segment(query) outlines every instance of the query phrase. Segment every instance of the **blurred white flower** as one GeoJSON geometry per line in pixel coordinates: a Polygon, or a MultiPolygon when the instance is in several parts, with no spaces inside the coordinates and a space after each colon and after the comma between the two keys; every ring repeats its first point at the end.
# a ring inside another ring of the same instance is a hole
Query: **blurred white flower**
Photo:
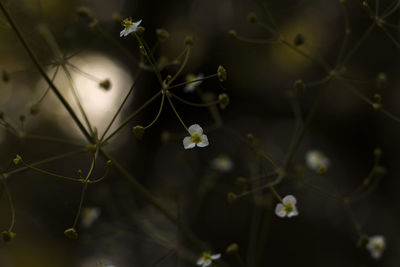
{"type": "Polygon", "coordinates": [[[185,137],[183,140],[183,144],[185,149],[189,149],[193,148],[197,145],[199,147],[204,147],[209,145],[208,139],[206,135],[203,134],[203,129],[197,124],[193,124],[195,125],[191,125],[188,129],[190,136],[185,137]]]}
{"type": "Polygon", "coordinates": [[[201,73],[200,72],[197,76],[190,74],[186,76],[186,81],[189,82],[184,88],[184,92],[194,92],[195,88],[201,84],[202,83],[202,79],[201,81],[194,81],[196,80],[204,78],[204,75],[201,73]],[[193,81],[195,82],[192,82],[193,81]]]}
{"type": "Polygon", "coordinates": [[[305,157],[306,159],[306,163],[309,168],[319,173],[323,173],[326,172],[330,164],[330,160],[321,152],[316,150],[312,150],[307,152],[305,157]]]}
{"type": "Polygon", "coordinates": [[[228,156],[224,154],[220,154],[220,155],[213,159],[211,163],[211,164],[213,168],[222,172],[229,172],[233,167],[233,162],[228,156]]]}
{"type": "Polygon", "coordinates": [[[142,20],[140,20],[136,22],[132,22],[132,20],[131,18],[127,18],[123,20],[122,25],[124,28],[120,33],[120,37],[129,35],[131,33],[135,31],[137,31],[136,30],[140,24],[142,20]]]}
{"type": "Polygon", "coordinates": [[[370,252],[372,257],[377,260],[378,259],[380,258],[386,246],[385,240],[384,236],[378,235],[370,237],[369,236],[369,240],[366,246],[366,247],[369,251],[370,252]]]}
{"type": "Polygon", "coordinates": [[[209,266],[212,262],[214,260],[216,260],[220,258],[221,256],[221,254],[215,254],[213,255],[209,253],[205,252],[204,251],[202,255],[197,261],[197,265],[202,266],[200,267],[205,267],[209,266]]]}
{"type": "Polygon", "coordinates": [[[276,205],[275,212],[276,215],[283,218],[284,217],[286,216],[290,218],[290,217],[297,216],[299,213],[296,207],[297,200],[296,199],[293,195],[287,195],[282,199],[282,203],[279,203],[276,205]]]}
{"type": "Polygon", "coordinates": [[[101,209],[98,207],[86,207],[82,209],[81,218],[81,222],[83,227],[86,228],[90,228],[93,224],[99,217],[101,212],[101,209]]]}

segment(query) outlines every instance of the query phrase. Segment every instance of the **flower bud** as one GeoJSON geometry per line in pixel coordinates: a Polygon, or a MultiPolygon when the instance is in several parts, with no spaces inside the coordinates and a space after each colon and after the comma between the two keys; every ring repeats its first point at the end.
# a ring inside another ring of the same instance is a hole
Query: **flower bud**
{"type": "Polygon", "coordinates": [[[163,42],[169,38],[169,32],[164,29],[157,29],[156,32],[158,39],[161,42],[163,42]]]}
{"type": "Polygon", "coordinates": [[[375,94],[373,98],[374,100],[372,104],[372,107],[376,110],[380,110],[382,107],[382,96],[379,94],[375,94]]]}
{"type": "Polygon", "coordinates": [[[192,46],[193,44],[193,37],[191,36],[186,36],[184,41],[185,45],[192,46]]]}
{"type": "Polygon", "coordinates": [[[232,192],[229,192],[227,196],[228,203],[232,203],[237,199],[237,195],[232,192]]]}
{"type": "Polygon", "coordinates": [[[7,71],[3,70],[2,73],[2,81],[6,83],[10,81],[10,76],[7,71]]]}
{"type": "Polygon", "coordinates": [[[230,37],[236,37],[237,36],[237,32],[235,30],[231,29],[231,31],[230,29],[228,33],[230,37]]]}
{"type": "Polygon", "coordinates": [[[2,233],[2,237],[4,241],[4,242],[8,242],[15,238],[16,236],[17,235],[13,232],[9,231],[3,231],[2,233]]]}
{"type": "Polygon", "coordinates": [[[69,228],[64,231],[64,235],[70,239],[76,239],[74,240],[78,239],[78,235],[77,231],[73,228],[69,228]]]}
{"type": "Polygon", "coordinates": [[[296,35],[293,40],[293,44],[296,46],[300,46],[304,44],[305,43],[305,39],[303,35],[300,33],[296,34],[296,35]]]}
{"type": "Polygon", "coordinates": [[[382,88],[386,87],[388,83],[388,77],[386,73],[381,72],[381,73],[378,74],[376,78],[376,84],[377,88],[381,89],[382,88]]]}
{"type": "Polygon", "coordinates": [[[252,12],[248,14],[247,18],[250,23],[256,23],[257,21],[257,17],[255,13],[252,12]]]}
{"type": "Polygon", "coordinates": [[[137,139],[138,138],[140,140],[142,139],[144,134],[145,130],[143,126],[138,125],[134,127],[133,128],[133,132],[137,139]]]}
{"type": "Polygon", "coordinates": [[[142,36],[144,34],[145,30],[145,28],[141,26],[138,26],[136,30],[135,31],[136,34],[140,36],[142,36]]]}
{"type": "Polygon", "coordinates": [[[89,18],[93,17],[91,15],[90,9],[86,7],[82,6],[80,8],[79,6],[76,10],[77,15],[83,18],[89,18]]]}
{"type": "Polygon", "coordinates": [[[229,103],[229,96],[227,94],[223,93],[222,95],[221,93],[218,97],[219,102],[221,109],[225,109],[229,103]]]}
{"type": "Polygon", "coordinates": [[[15,158],[13,159],[13,163],[16,165],[20,164],[22,160],[21,156],[17,154],[15,158]]]}
{"type": "Polygon", "coordinates": [[[107,91],[111,88],[111,81],[108,79],[106,79],[104,80],[99,83],[99,87],[107,91]]]}
{"type": "Polygon", "coordinates": [[[227,80],[227,72],[225,68],[221,65],[219,65],[217,71],[217,75],[219,79],[220,82],[223,82],[227,80]]]}
{"type": "Polygon", "coordinates": [[[239,250],[239,247],[237,243],[233,243],[229,245],[226,250],[226,253],[229,254],[236,252],[239,250]]]}

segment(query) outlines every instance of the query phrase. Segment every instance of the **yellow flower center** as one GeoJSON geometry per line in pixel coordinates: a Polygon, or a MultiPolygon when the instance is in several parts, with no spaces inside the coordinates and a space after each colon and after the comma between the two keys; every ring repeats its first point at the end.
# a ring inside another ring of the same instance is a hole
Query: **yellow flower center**
{"type": "Polygon", "coordinates": [[[133,25],[135,23],[133,23],[131,18],[126,18],[128,19],[124,19],[122,23],[122,26],[126,29],[127,29],[133,25]]]}
{"type": "Polygon", "coordinates": [[[212,260],[212,258],[211,254],[210,254],[206,252],[204,252],[203,255],[204,256],[202,256],[204,261],[211,260],[212,260]]]}
{"type": "Polygon", "coordinates": [[[199,134],[195,133],[197,134],[193,134],[191,137],[191,141],[196,144],[201,142],[202,140],[199,134]]]}
{"type": "Polygon", "coordinates": [[[378,242],[377,242],[373,245],[375,250],[378,251],[382,250],[382,244],[378,242]]]}
{"type": "Polygon", "coordinates": [[[190,74],[186,76],[186,80],[189,82],[191,82],[195,80],[196,78],[196,76],[192,74],[190,74]]]}
{"type": "Polygon", "coordinates": [[[288,213],[293,212],[294,209],[291,203],[289,203],[285,205],[285,212],[288,213]]]}

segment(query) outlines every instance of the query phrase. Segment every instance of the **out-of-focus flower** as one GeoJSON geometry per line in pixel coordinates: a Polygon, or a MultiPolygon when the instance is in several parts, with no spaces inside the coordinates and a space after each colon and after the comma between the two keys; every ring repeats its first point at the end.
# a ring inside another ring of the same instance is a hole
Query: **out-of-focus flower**
{"type": "Polygon", "coordinates": [[[185,137],[183,140],[183,144],[185,149],[189,149],[193,148],[197,145],[199,147],[205,147],[209,145],[209,142],[207,137],[204,133],[203,135],[203,129],[197,124],[193,124],[195,125],[191,125],[188,129],[190,136],[185,137]]]}
{"type": "Polygon", "coordinates": [[[228,156],[224,154],[220,154],[220,155],[213,159],[211,163],[211,164],[213,168],[222,172],[229,172],[233,167],[233,162],[228,156]]]}
{"type": "Polygon", "coordinates": [[[327,170],[330,164],[330,160],[321,152],[316,150],[312,150],[307,152],[305,157],[306,159],[306,163],[309,168],[319,173],[325,173],[327,170]]]}
{"type": "Polygon", "coordinates": [[[200,72],[197,76],[190,74],[186,76],[186,81],[189,82],[184,88],[184,92],[194,92],[195,88],[201,84],[202,82],[202,80],[198,81],[194,81],[196,80],[204,78],[204,75],[201,73],[200,72]]]}
{"type": "Polygon", "coordinates": [[[297,200],[296,199],[293,195],[287,195],[282,199],[282,203],[278,203],[275,209],[275,214],[280,217],[282,217],[282,218],[286,216],[290,218],[290,217],[297,216],[299,213],[296,207],[297,200]]]}
{"type": "Polygon", "coordinates": [[[211,254],[206,252],[203,252],[202,256],[197,260],[197,265],[202,266],[200,267],[205,267],[209,266],[212,262],[214,260],[220,259],[221,255],[220,253],[211,255],[213,254],[211,254]]]}
{"type": "Polygon", "coordinates": [[[140,20],[136,22],[132,22],[132,20],[131,18],[127,18],[123,20],[122,25],[124,28],[120,33],[120,37],[129,35],[131,33],[135,31],[137,31],[136,30],[140,24],[142,20],[140,20]]]}
{"type": "Polygon", "coordinates": [[[98,207],[86,207],[82,209],[81,218],[82,218],[81,221],[83,227],[86,228],[90,228],[93,224],[99,217],[101,212],[101,209],[98,207]]]}
{"type": "Polygon", "coordinates": [[[381,235],[377,235],[375,236],[369,237],[369,240],[366,246],[367,250],[370,252],[372,257],[377,260],[378,259],[380,258],[386,246],[385,237],[381,235]]]}

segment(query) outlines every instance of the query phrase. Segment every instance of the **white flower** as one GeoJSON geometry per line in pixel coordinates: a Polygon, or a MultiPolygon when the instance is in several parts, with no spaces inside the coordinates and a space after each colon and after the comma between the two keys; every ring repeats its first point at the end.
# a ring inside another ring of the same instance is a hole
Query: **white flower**
{"type": "Polygon", "coordinates": [[[200,267],[205,267],[209,266],[212,262],[214,260],[216,260],[220,258],[221,256],[221,254],[216,254],[212,255],[209,253],[205,252],[204,251],[202,255],[197,261],[197,265],[202,266],[200,267]]]}
{"type": "Polygon", "coordinates": [[[290,217],[297,216],[299,213],[296,207],[296,202],[297,202],[296,198],[292,195],[287,195],[282,199],[282,203],[279,203],[276,205],[275,212],[276,215],[283,218],[284,217],[286,216],[290,218],[290,217]]]}
{"type": "Polygon", "coordinates": [[[377,260],[378,259],[380,258],[386,246],[384,236],[378,235],[370,237],[369,236],[369,240],[366,246],[366,247],[369,251],[370,252],[372,257],[377,260]]]}
{"type": "Polygon", "coordinates": [[[192,74],[187,75],[186,80],[187,82],[191,82],[184,87],[184,92],[194,92],[195,88],[202,83],[202,79],[201,81],[194,81],[196,80],[204,78],[203,74],[201,73],[200,73],[196,76],[195,76],[192,74]],[[192,82],[193,81],[195,82],[192,82]]]}
{"type": "Polygon", "coordinates": [[[82,219],[81,222],[83,227],[86,228],[90,228],[93,224],[99,217],[101,212],[100,208],[96,207],[84,207],[81,214],[82,219]]]}
{"type": "Polygon", "coordinates": [[[207,136],[203,134],[203,129],[197,124],[193,124],[195,125],[191,125],[188,129],[190,136],[188,136],[183,139],[183,144],[185,149],[189,149],[193,148],[197,145],[199,147],[203,147],[208,146],[209,142],[207,136]]]}
{"type": "Polygon", "coordinates": [[[120,33],[120,37],[129,35],[131,33],[135,31],[137,31],[136,30],[140,24],[142,20],[140,20],[136,22],[132,22],[132,20],[131,18],[127,18],[123,20],[122,25],[124,28],[120,33]]]}
{"type": "Polygon", "coordinates": [[[233,167],[233,163],[231,159],[227,156],[224,154],[220,154],[220,155],[213,159],[213,160],[211,163],[213,168],[222,172],[229,172],[233,167]]]}
{"type": "Polygon", "coordinates": [[[323,173],[326,172],[330,164],[330,161],[322,152],[314,150],[313,150],[306,152],[306,163],[309,168],[319,173],[323,173]]]}

